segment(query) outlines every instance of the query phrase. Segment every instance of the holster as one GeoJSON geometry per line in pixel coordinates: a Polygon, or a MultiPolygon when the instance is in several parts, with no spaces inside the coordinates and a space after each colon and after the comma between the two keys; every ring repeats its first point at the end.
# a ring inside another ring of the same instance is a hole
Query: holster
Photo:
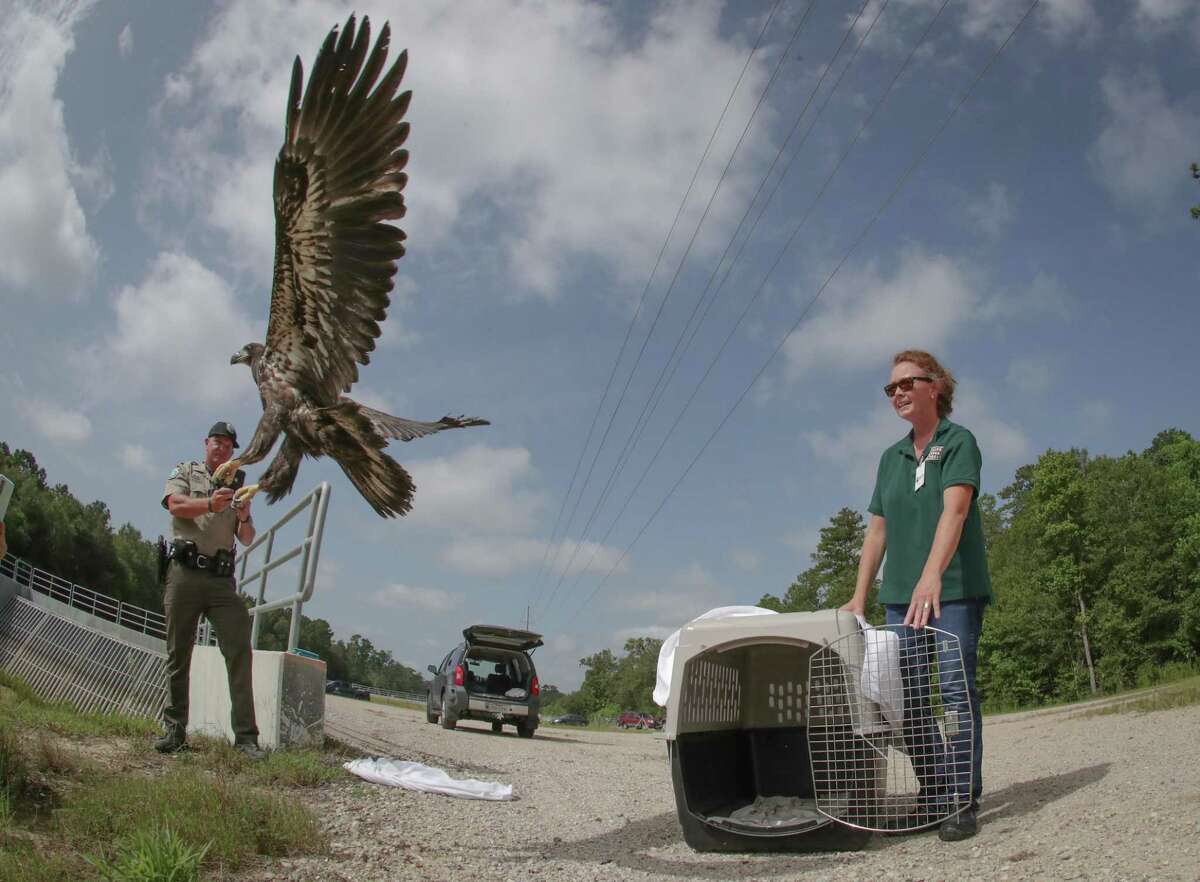
{"type": "Polygon", "coordinates": [[[165,584],[166,576],[169,563],[168,545],[163,536],[159,534],[156,545],[158,558],[158,584],[165,584]]]}

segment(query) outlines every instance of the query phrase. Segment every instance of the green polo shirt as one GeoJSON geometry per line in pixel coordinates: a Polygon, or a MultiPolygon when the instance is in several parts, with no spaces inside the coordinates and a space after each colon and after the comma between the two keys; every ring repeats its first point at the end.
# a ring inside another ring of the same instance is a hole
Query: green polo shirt
{"type": "Polygon", "coordinates": [[[914,453],[912,432],[884,452],[880,460],[874,492],[868,510],[886,520],[886,558],[879,600],[885,604],[907,604],[926,564],[944,504],[943,493],[949,486],[970,485],[974,492],[958,547],[942,578],[941,601],[981,598],[992,599],[978,499],[982,458],[974,436],[962,426],[942,418],[924,454],[925,470],[923,486],[915,490],[918,462],[914,453]]]}

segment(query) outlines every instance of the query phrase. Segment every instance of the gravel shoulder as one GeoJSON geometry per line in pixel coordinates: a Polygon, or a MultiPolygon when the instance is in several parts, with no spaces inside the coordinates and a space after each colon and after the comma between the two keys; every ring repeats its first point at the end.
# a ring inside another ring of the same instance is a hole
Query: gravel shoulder
{"type": "Polygon", "coordinates": [[[934,832],[895,837],[875,836],[862,851],[795,855],[698,855],[683,843],[676,815],[662,733],[581,731],[543,727],[532,740],[519,739],[509,730],[495,736],[487,725],[467,721],[451,732],[426,723],[421,712],[329,696],[326,731],[367,755],[384,755],[437,765],[453,775],[512,783],[518,799],[503,803],[477,802],[372,785],[351,776],[319,790],[296,792],[319,816],[333,844],[332,857],[279,862],[246,874],[246,880],[609,880],[1048,880],[1200,880],[1200,707],[1094,717],[1063,709],[990,718],[985,721],[984,791],[978,836],[963,843],[941,843],[934,832]]]}

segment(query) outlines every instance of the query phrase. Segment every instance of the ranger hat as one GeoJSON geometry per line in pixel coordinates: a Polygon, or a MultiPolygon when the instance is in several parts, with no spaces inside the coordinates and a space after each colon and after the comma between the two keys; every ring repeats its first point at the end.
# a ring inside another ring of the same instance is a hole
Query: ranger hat
{"type": "Polygon", "coordinates": [[[206,437],[219,436],[226,436],[231,439],[233,448],[238,448],[238,444],[236,431],[232,424],[224,421],[217,421],[209,431],[206,437]]]}

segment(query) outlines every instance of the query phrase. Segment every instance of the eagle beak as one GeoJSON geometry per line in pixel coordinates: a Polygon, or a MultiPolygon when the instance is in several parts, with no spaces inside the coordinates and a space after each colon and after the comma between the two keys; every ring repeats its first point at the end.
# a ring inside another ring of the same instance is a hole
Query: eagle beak
{"type": "Polygon", "coordinates": [[[235,365],[241,363],[245,360],[243,352],[238,352],[231,357],[230,364],[235,365]]]}

